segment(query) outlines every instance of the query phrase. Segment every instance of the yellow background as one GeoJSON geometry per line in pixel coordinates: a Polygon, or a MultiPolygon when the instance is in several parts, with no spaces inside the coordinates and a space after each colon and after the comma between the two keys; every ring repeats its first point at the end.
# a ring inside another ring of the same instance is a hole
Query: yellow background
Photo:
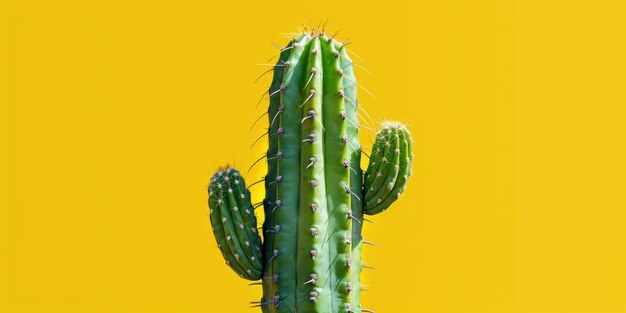
{"type": "MultiPolygon", "coordinates": [[[[329,20],[328,29],[340,31],[373,75],[357,69],[358,78],[377,98],[360,93],[363,105],[376,119],[397,119],[408,123],[416,141],[414,173],[402,201],[367,225],[364,236],[381,247],[365,251],[365,260],[378,268],[363,275],[370,290],[363,297],[364,306],[381,312],[478,313],[603,313],[626,312],[626,3],[622,1],[371,1],[309,1],[305,3],[226,1],[54,1],[0,0],[0,312],[250,312],[248,302],[260,299],[260,287],[250,287],[228,270],[216,248],[207,217],[206,184],[212,171],[227,161],[245,170],[265,149],[262,145],[248,149],[263,127],[247,130],[263,109],[254,107],[270,76],[251,84],[266,67],[256,66],[278,52],[270,43],[286,44],[281,33],[295,31],[297,23],[329,20]]],[[[245,177],[251,182],[264,174],[259,167],[245,177]]],[[[370,146],[371,132],[363,132],[363,145],[370,146]]],[[[262,188],[252,189],[258,199],[262,188]]]]}

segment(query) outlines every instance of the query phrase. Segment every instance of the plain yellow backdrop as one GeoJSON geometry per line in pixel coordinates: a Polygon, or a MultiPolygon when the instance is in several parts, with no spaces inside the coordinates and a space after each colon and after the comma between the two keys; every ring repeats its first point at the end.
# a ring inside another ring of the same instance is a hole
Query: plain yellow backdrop
{"type": "MultiPolygon", "coordinates": [[[[354,59],[373,73],[357,69],[358,78],[377,98],[360,91],[361,103],[375,119],[396,119],[409,124],[415,141],[414,175],[402,200],[365,227],[365,237],[380,246],[365,250],[365,260],[377,268],[363,275],[369,290],[363,297],[364,306],[382,312],[477,313],[625,313],[626,309],[626,5],[624,1],[487,0],[461,1],[311,1],[307,2],[225,1],[52,1],[0,0],[0,312],[254,312],[247,303],[260,299],[260,288],[248,286],[228,269],[215,246],[207,217],[206,184],[213,170],[227,161],[245,170],[266,149],[262,144],[249,148],[264,126],[248,129],[266,104],[254,108],[270,77],[251,83],[267,68],[259,65],[278,52],[270,43],[286,44],[283,33],[294,32],[299,23],[315,24],[328,19],[328,30],[340,30],[339,38],[350,38],[354,59]]],[[[260,166],[245,176],[250,182],[264,176],[260,166]]],[[[363,132],[363,146],[370,146],[371,132],[363,132]]],[[[256,198],[262,198],[262,188],[252,188],[256,198]]]]}

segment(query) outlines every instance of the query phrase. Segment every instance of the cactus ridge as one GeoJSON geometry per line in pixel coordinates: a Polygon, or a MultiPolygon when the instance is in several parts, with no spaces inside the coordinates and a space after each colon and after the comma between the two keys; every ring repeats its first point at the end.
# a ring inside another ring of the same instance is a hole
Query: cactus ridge
{"type": "Polygon", "coordinates": [[[263,298],[255,304],[267,313],[306,312],[319,313],[372,312],[361,307],[360,298],[362,288],[360,277],[364,267],[361,257],[364,214],[376,214],[388,208],[405,188],[411,165],[411,140],[407,129],[400,123],[384,123],[381,131],[377,134],[371,159],[365,176],[360,166],[361,148],[359,141],[359,118],[356,81],[351,60],[344,45],[320,32],[296,36],[281,51],[269,90],[268,125],[267,175],[264,180],[265,198],[262,203],[265,215],[263,226],[263,244],[256,232],[256,220],[248,191],[238,172],[230,168],[220,170],[211,178],[209,203],[214,234],[224,257],[235,272],[246,279],[262,280],[263,298]],[[234,177],[238,178],[235,187],[234,177]]]}

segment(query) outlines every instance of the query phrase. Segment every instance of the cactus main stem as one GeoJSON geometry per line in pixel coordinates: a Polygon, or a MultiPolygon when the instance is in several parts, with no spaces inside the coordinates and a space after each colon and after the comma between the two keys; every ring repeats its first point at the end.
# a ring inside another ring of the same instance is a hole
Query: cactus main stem
{"type": "Polygon", "coordinates": [[[358,295],[360,267],[360,227],[362,212],[361,178],[355,82],[350,60],[341,45],[323,35],[313,36],[307,34],[295,38],[281,55],[270,91],[268,170],[265,205],[266,221],[264,227],[266,235],[263,312],[360,312],[358,295]]]}

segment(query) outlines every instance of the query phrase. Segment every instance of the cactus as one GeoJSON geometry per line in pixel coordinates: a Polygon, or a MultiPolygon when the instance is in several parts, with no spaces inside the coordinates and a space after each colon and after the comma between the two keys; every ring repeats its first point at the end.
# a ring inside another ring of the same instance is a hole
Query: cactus
{"type": "Polygon", "coordinates": [[[210,219],[218,245],[228,265],[240,276],[249,280],[261,280],[258,284],[263,286],[263,298],[255,304],[267,313],[300,312],[372,312],[360,306],[360,273],[365,266],[361,259],[362,245],[369,243],[363,240],[361,233],[364,214],[377,214],[387,209],[401,194],[411,173],[411,137],[405,126],[396,122],[385,122],[377,134],[366,173],[360,169],[361,147],[359,140],[357,86],[352,63],[343,44],[319,31],[297,35],[281,52],[269,90],[268,129],[269,145],[266,156],[268,171],[265,177],[265,198],[261,204],[264,208],[263,243],[257,232],[257,224],[249,193],[239,172],[232,168],[221,168],[211,179],[209,186],[210,219]]]}

